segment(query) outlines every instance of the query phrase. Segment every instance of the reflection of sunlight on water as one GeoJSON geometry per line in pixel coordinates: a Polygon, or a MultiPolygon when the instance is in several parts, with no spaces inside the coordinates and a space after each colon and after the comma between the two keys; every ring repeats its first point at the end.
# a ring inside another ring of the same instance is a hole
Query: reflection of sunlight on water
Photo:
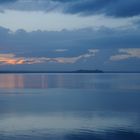
{"type": "Polygon", "coordinates": [[[77,88],[82,89],[95,89],[102,90],[115,89],[120,90],[120,89],[124,90],[124,89],[128,90],[130,89],[135,90],[139,90],[140,88],[140,82],[139,78],[140,76],[139,74],[135,75],[130,75],[124,74],[126,75],[114,74],[106,74],[62,74],[0,74],[0,88],[3,89],[13,89],[19,88],[29,89],[33,88],[36,89],[59,88],[64,88],[73,89],[77,88]]]}
{"type": "Polygon", "coordinates": [[[21,75],[0,75],[0,88],[24,88],[24,77],[21,75]]]}
{"type": "Polygon", "coordinates": [[[26,88],[47,88],[47,77],[44,75],[35,75],[31,76],[33,75],[16,74],[3,74],[1,75],[0,76],[0,88],[3,89],[13,89],[20,88],[18,89],[23,88],[21,89],[26,88]]]}

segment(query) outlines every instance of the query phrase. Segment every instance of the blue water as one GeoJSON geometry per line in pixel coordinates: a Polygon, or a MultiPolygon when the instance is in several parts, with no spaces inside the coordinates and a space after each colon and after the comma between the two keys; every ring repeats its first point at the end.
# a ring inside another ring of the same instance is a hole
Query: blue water
{"type": "Polygon", "coordinates": [[[140,74],[0,74],[0,140],[140,140],[140,74]]]}

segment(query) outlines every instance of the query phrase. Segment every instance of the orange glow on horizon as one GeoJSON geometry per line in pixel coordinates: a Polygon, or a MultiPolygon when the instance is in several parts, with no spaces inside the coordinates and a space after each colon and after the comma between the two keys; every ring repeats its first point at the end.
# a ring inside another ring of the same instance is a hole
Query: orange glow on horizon
{"type": "Polygon", "coordinates": [[[25,60],[24,59],[20,59],[18,60],[15,58],[16,59],[12,58],[14,59],[8,58],[0,58],[0,62],[3,64],[15,65],[20,64],[24,64],[25,62],[25,60]]]}
{"type": "Polygon", "coordinates": [[[19,57],[20,58],[14,56],[16,55],[13,54],[0,54],[0,62],[3,66],[4,64],[11,65],[18,65],[25,64],[26,63],[25,58],[19,57]]]}

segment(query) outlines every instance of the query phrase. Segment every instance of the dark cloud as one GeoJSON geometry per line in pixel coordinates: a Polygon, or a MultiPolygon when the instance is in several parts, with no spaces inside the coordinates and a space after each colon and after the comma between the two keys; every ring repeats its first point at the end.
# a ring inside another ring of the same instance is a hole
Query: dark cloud
{"type": "Polygon", "coordinates": [[[71,57],[85,53],[88,49],[112,49],[140,47],[140,38],[139,40],[140,33],[140,29],[138,28],[134,29],[128,28],[130,29],[111,29],[103,27],[97,30],[92,29],[88,28],[70,31],[66,30],[58,31],[44,31],[36,30],[38,31],[27,32],[24,30],[18,30],[14,33],[13,33],[8,29],[1,27],[0,28],[0,47],[2,47],[9,48],[5,50],[10,52],[11,50],[16,51],[13,53],[23,53],[24,56],[28,55],[32,57],[37,56],[42,57],[46,55],[50,57],[60,57],[61,55],[71,57]],[[54,50],[58,50],[59,49],[64,50],[68,50],[60,53],[54,50]],[[50,52],[54,52],[55,53],[50,53],[50,52]]]}
{"type": "Polygon", "coordinates": [[[4,6],[4,8],[14,9],[21,10],[35,10],[50,11],[57,10],[61,11],[65,13],[75,14],[86,15],[103,14],[108,16],[119,17],[130,17],[140,15],[140,1],[138,0],[26,0],[21,1],[19,0],[0,0],[0,3],[8,3],[10,2],[15,4],[4,6]],[[16,3],[14,3],[15,1],[16,3]]]}
{"type": "Polygon", "coordinates": [[[108,16],[121,17],[128,17],[135,16],[140,14],[140,1],[138,0],[80,0],[82,1],[72,2],[68,6],[66,10],[65,8],[65,12],[72,13],[79,13],[85,15],[100,14],[104,14],[108,16]]]}
{"type": "Polygon", "coordinates": [[[8,3],[12,2],[10,3],[15,2],[18,0],[0,0],[0,4],[8,3]]]}

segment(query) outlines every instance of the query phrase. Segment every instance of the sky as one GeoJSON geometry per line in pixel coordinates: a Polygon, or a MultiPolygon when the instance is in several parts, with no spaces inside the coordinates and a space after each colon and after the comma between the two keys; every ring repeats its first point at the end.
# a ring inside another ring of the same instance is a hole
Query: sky
{"type": "Polygon", "coordinates": [[[106,71],[140,71],[140,4],[140,0],[0,0],[0,70],[14,70],[18,71],[23,70],[38,70],[47,71],[69,70],[87,69],[91,70],[98,69],[106,71]]]}

